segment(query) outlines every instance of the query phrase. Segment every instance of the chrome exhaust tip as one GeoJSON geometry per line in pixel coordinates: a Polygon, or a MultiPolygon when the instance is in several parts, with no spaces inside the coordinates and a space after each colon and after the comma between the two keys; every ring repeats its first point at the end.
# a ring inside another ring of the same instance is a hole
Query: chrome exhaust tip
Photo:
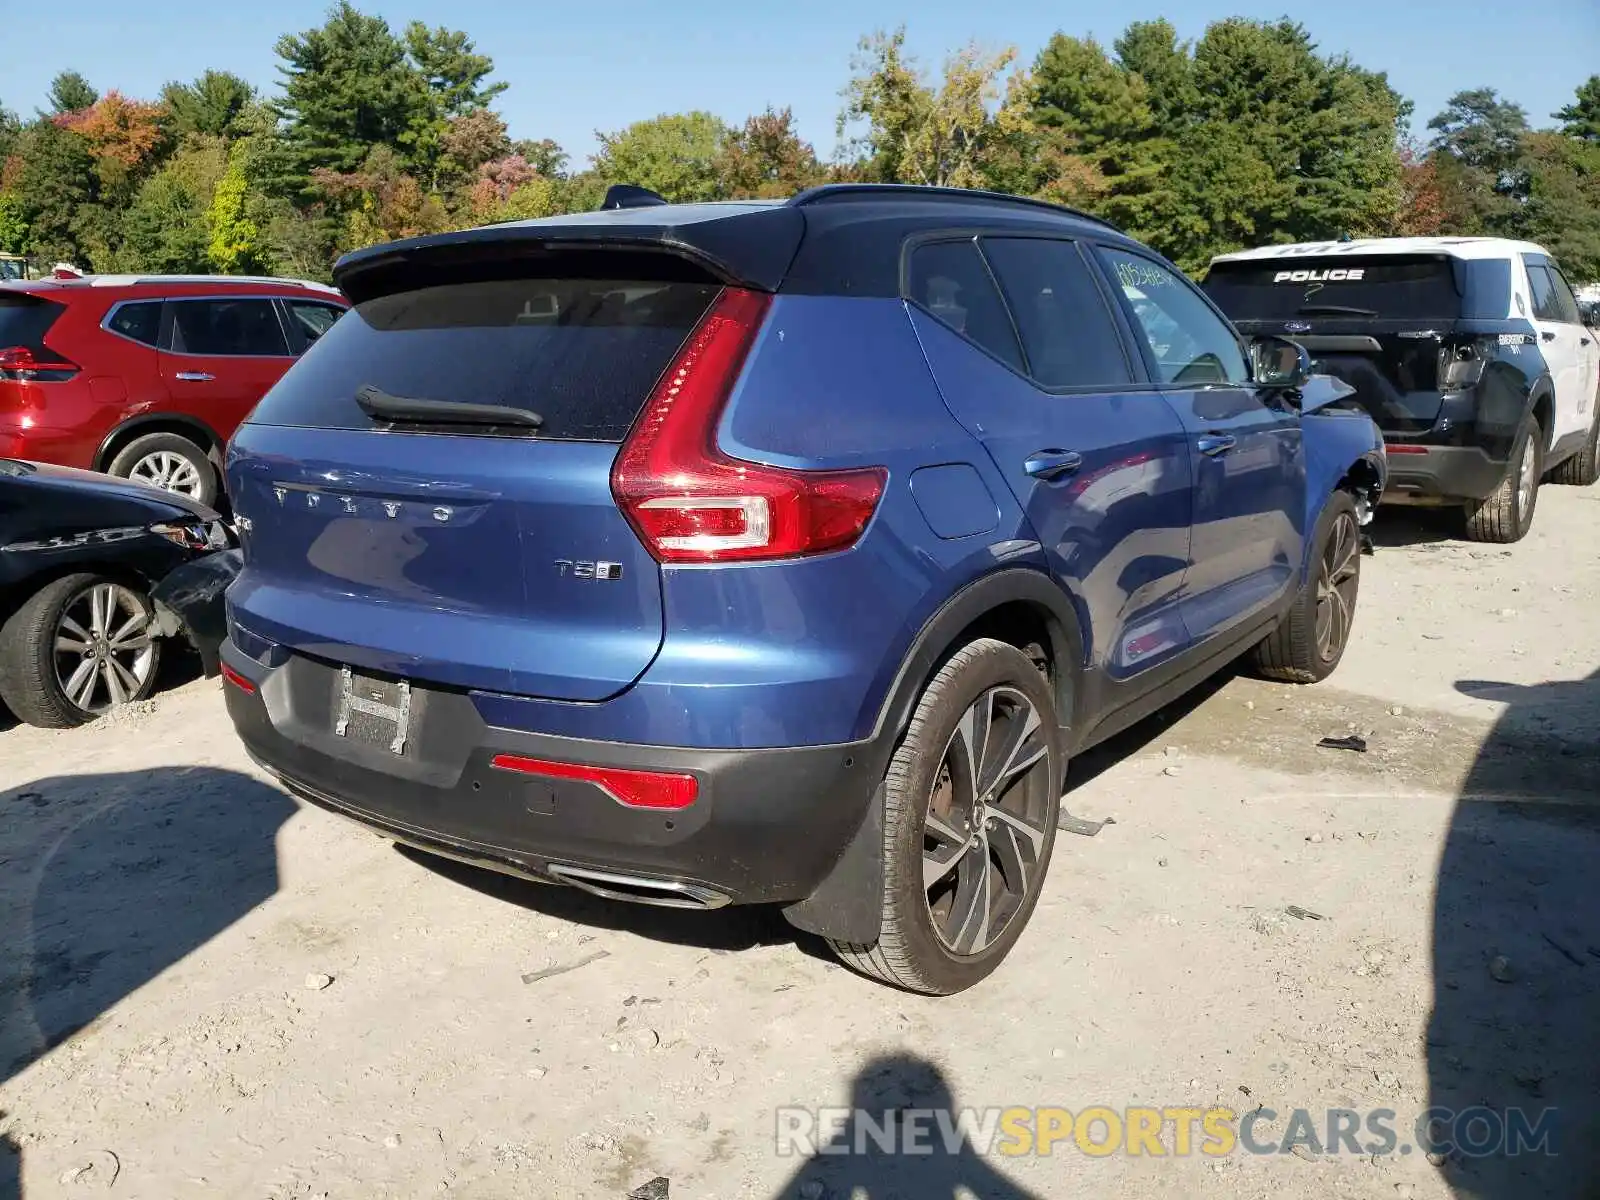
{"type": "Polygon", "coordinates": [[[717,909],[728,904],[732,897],[702,885],[680,881],[552,863],[546,869],[550,877],[559,882],[568,884],[604,898],[663,907],[703,910],[717,909]]]}

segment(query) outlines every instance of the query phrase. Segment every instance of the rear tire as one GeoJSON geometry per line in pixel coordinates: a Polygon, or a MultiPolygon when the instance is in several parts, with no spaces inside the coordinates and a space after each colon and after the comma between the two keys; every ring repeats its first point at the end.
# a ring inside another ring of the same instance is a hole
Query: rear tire
{"type": "Polygon", "coordinates": [[[1464,526],[1465,535],[1469,540],[1487,543],[1510,544],[1520,541],[1530,531],[1537,503],[1539,486],[1543,471],[1543,433],[1536,419],[1530,415],[1525,418],[1514,443],[1505,476],[1494,492],[1485,500],[1467,502],[1464,526]]]}
{"type": "Polygon", "coordinates": [[[163,431],[136,437],[114,456],[108,468],[108,473],[140,482],[185,496],[207,507],[215,506],[218,490],[217,471],[200,445],[181,435],[163,431]]]}
{"type": "Polygon", "coordinates": [[[927,686],[885,776],[882,917],[879,939],[871,944],[829,943],[846,966],[892,985],[921,993],[947,995],[969,988],[995,970],[1021,934],[1036,905],[1053,847],[1066,761],[1050,683],[1019,649],[995,639],[977,639],[956,653],[927,686]]]}
{"type": "Polygon", "coordinates": [[[1600,480],[1600,397],[1597,397],[1597,404],[1584,447],[1579,453],[1568,458],[1551,470],[1550,481],[1560,485],[1588,487],[1600,480]]]}
{"type": "Polygon", "coordinates": [[[162,646],[153,629],[154,608],[142,591],[103,576],[81,573],[54,580],[25,601],[0,629],[0,697],[21,722],[44,728],[70,728],[95,720],[117,704],[145,699],[156,686],[162,646]]]}
{"type": "Polygon", "coordinates": [[[1254,648],[1253,657],[1256,670],[1267,679],[1304,684],[1319,682],[1331,675],[1341,660],[1352,629],[1359,590],[1361,550],[1360,529],[1355,501],[1348,492],[1336,491],[1328,500],[1319,519],[1313,546],[1314,561],[1308,565],[1307,576],[1287,615],[1274,631],[1254,648]]]}

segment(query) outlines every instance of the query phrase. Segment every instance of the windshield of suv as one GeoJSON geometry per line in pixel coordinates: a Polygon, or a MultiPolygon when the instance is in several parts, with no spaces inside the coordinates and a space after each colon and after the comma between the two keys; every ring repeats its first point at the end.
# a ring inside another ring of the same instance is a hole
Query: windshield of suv
{"type": "Polygon", "coordinates": [[[1343,255],[1312,258],[1289,257],[1216,263],[1211,269],[1202,287],[1233,320],[1282,321],[1301,316],[1335,316],[1389,320],[1452,320],[1468,317],[1505,318],[1509,302],[1510,276],[1508,260],[1455,260],[1441,255],[1343,255]]]}

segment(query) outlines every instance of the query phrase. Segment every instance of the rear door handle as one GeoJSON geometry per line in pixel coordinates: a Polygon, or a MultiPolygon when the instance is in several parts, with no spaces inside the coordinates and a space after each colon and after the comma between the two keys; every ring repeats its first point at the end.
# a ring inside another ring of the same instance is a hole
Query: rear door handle
{"type": "Polygon", "coordinates": [[[1209,434],[1200,437],[1196,442],[1199,452],[1208,456],[1217,456],[1225,453],[1234,448],[1236,444],[1236,439],[1233,435],[1221,434],[1209,434]]]}
{"type": "Polygon", "coordinates": [[[214,380],[214,376],[208,373],[202,372],[178,372],[175,378],[181,381],[196,382],[206,382],[214,380]]]}
{"type": "Polygon", "coordinates": [[[1082,465],[1082,455],[1076,452],[1059,449],[1043,449],[1035,452],[1025,460],[1024,469],[1029,476],[1047,480],[1077,471],[1082,465]]]}

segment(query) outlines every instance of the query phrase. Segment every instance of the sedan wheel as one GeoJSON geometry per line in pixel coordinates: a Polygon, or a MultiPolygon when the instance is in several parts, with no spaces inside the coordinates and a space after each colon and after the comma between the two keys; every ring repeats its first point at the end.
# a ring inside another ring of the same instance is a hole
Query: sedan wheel
{"type": "Polygon", "coordinates": [[[99,581],[82,590],[66,604],[58,620],[54,642],[55,676],[63,694],[81,711],[95,716],[141,695],[148,689],[157,659],[149,612],[144,600],[123,585],[99,581]]]}
{"type": "Polygon", "coordinates": [[[162,648],[150,600],[133,585],[97,574],[79,573],[52,580],[22,602],[0,628],[0,698],[23,722],[47,728],[66,728],[84,724],[120,704],[148,697],[157,682],[162,648]]]}

